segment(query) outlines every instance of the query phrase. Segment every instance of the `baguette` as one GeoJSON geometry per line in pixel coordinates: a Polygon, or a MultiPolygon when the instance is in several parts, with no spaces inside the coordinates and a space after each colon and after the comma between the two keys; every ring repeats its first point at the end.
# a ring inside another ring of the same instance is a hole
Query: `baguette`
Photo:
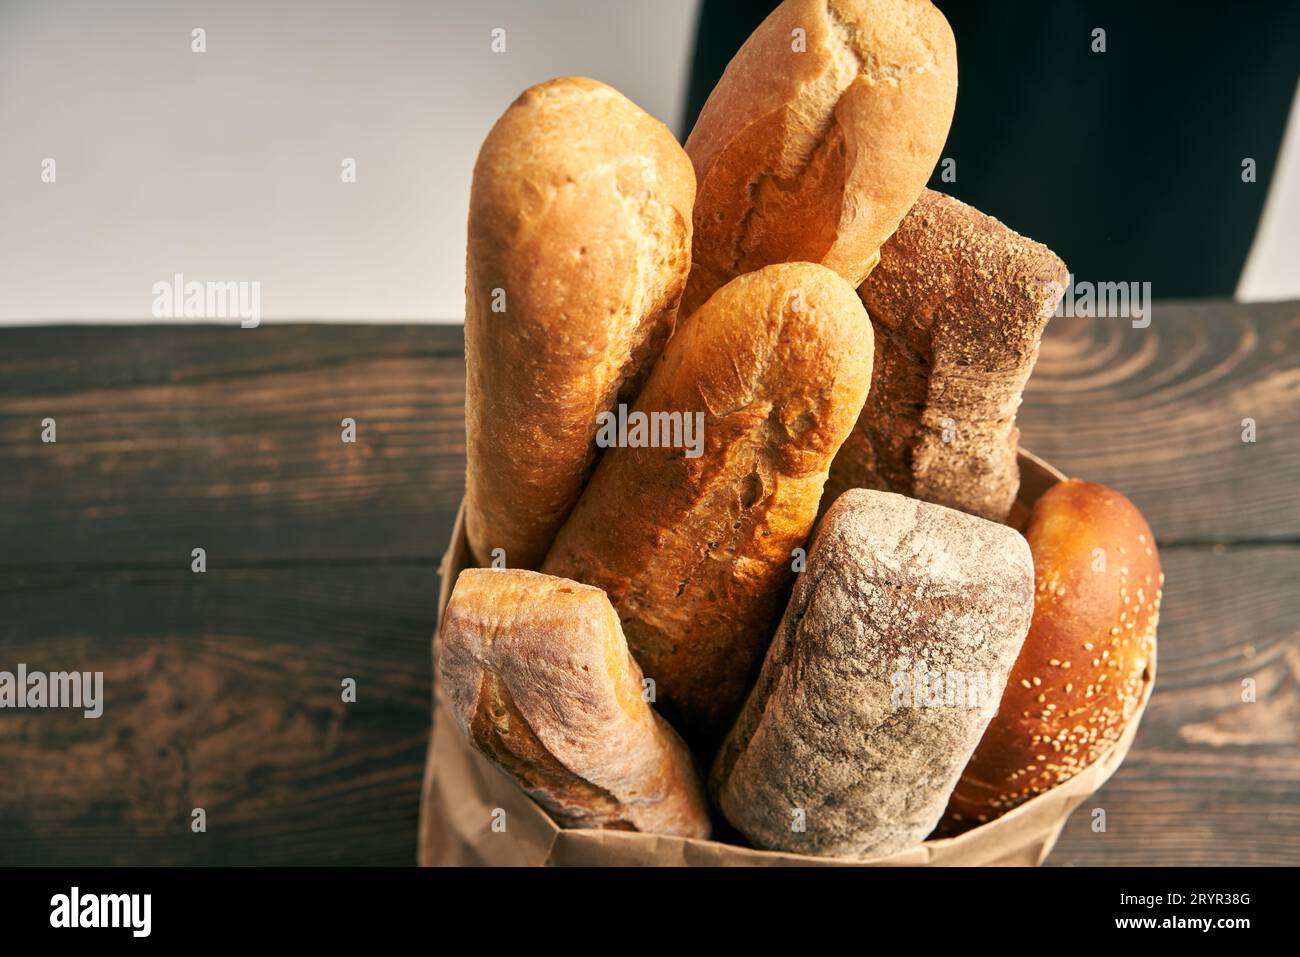
{"type": "Polygon", "coordinates": [[[634,396],[642,376],[669,337],[688,270],[694,178],[690,163],[668,129],[611,88],[587,78],[556,78],[525,91],[498,120],[482,147],[474,172],[469,213],[465,326],[467,466],[465,521],[470,548],[479,566],[502,556],[510,567],[536,568],[579,494],[595,457],[596,418],[619,399],[634,396]]]}
{"type": "Polygon", "coordinates": [[[461,573],[447,607],[442,628],[439,674],[453,717],[473,746],[510,776],[562,826],[627,830],[705,838],[710,830],[705,797],[685,744],[642,698],[642,673],[630,656],[613,609],[599,589],[523,570],[468,569],[461,573]]]}
{"type": "Polygon", "coordinates": [[[618,612],[633,653],[655,685],[664,712],[691,743],[703,751],[716,746],[741,701],[766,647],[782,593],[792,577],[792,550],[803,544],[813,522],[830,461],[856,418],[869,385],[872,356],[871,325],[851,285],[825,267],[804,263],[775,265],[733,280],[679,327],[636,403],[636,412],[699,415],[704,439],[697,458],[679,448],[617,447],[606,452],[575,510],[559,533],[543,567],[548,572],[605,589],[618,612]]]}
{"type": "Polygon", "coordinates": [[[755,686],[715,762],[710,782],[725,818],[759,847],[824,856],[863,858],[889,854],[923,841],[939,820],[950,792],[994,711],[1027,630],[1033,603],[1033,571],[1028,546],[1014,530],[972,516],[889,493],[854,489],[844,494],[826,513],[755,686]]]}
{"type": "Polygon", "coordinates": [[[1041,336],[1068,282],[1067,268],[1050,250],[1013,232],[1000,222],[948,196],[927,190],[883,249],[881,263],[859,290],[875,327],[878,354],[870,396],[857,425],[832,466],[826,505],[849,487],[893,491],[997,521],[1006,521],[1019,487],[1017,413],[1023,389],[1037,359],[1041,336]]]}
{"type": "Polygon", "coordinates": [[[1080,773],[1118,740],[1142,700],[1151,676],[1164,577],[1151,530],[1136,507],[1125,496],[1104,486],[1072,480],[1055,485],[1036,501],[1025,532],[1035,564],[1036,600],[1032,624],[999,708],[960,779],[941,825],[941,835],[955,834],[993,819],[1080,773]]]}
{"type": "Polygon", "coordinates": [[[939,157],[953,117],[957,82],[956,42],[942,13],[923,0],[786,0],[767,17],[736,54],[708,99],[686,144],[698,181],[692,270],[682,312],[690,314],[731,278],[772,263],[804,261],[823,263],[857,287],[877,261],[880,247],[918,197],[939,157]]]}

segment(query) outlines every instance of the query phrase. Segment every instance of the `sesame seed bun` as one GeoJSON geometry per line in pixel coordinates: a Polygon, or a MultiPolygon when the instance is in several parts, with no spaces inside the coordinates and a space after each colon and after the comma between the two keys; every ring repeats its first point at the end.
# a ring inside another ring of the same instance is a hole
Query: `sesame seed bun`
{"type": "Polygon", "coordinates": [[[1152,531],[1136,507],[1123,494],[1102,485],[1070,480],[1052,487],[1035,504],[1025,533],[1035,564],[1035,607],[1031,626],[998,709],[952,795],[938,834],[953,835],[996,818],[1029,799],[1064,782],[1096,760],[1119,737],[1141,701],[1154,652],[1163,578],[1152,531]]]}

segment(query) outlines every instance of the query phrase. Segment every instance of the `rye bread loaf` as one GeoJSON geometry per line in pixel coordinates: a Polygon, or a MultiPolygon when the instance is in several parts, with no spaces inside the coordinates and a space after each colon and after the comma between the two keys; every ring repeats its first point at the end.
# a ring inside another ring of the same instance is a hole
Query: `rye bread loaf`
{"type": "Polygon", "coordinates": [[[857,425],[835,461],[827,487],[826,506],[847,488],[868,488],[893,491],[998,521],[1006,520],[1019,487],[1017,414],[1023,389],[1037,359],[1041,335],[1068,283],[1067,267],[1052,252],[956,199],[927,190],[883,249],[881,263],[859,289],[875,328],[877,353],[871,393],[857,425]]]}
{"type": "Polygon", "coordinates": [[[872,340],[869,320],[852,287],[833,271],[811,263],[778,264],[735,279],[681,323],[635,404],[634,414],[684,414],[701,422],[702,442],[694,458],[682,447],[616,447],[608,449],[544,562],[543,571],[603,588],[618,612],[631,649],[655,688],[664,713],[700,753],[711,753],[734,716],[763,656],[783,593],[792,578],[793,549],[803,545],[815,519],[829,464],[860,411],[870,379],[872,340]]]}
{"type": "Polygon", "coordinates": [[[690,162],[668,129],[615,90],[588,78],[555,78],[525,91],[499,118],[482,147],[473,173],[468,227],[465,336],[467,469],[465,527],[476,564],[488,564],[500,548],[509,567],[536,568],[579,494],[594,460],[597,416],[622,398],[630,400],[671,332],[689,266],[694,177],[690,162]]]}
{"type": "Polygon", "coordinates": [[[824,264],[857,286],[877,261],[880,247],[918,197],[939,158],[952,118],[958,84],[954,36],[942,13],[925,0],[786,0],[765,19],[735,55],[708,99],[686,143],[698,180],[692,271],[682,310],[689,315],[731,278],[772,263],[806,261],[824,264]]]}
{"type": "Polygon", "coordinates": [[[761,848],[859,859],[892,853],[923,841],[938,821],[954,785],[994,711],[1027,630],[1033,606],[1033,571],[1028,545],[1016,531],[960,512],[879,491],[853,490],[842,495],[824,516],[758,679],[715,762],[710,785],[727,820],[761,848]]]}
{"type": "Polygon", "coordinates": [[[991,820],[1075,776],[1118,740],[1144,696],[1154,658],[1163,576],[1153,534],[1140,512],[1124,495],[1104,486],[1070,479],[1054,486],[1036,501],[1025,532],[1035,564],[1036,598],[1032,623],[996,715],[985,732],[951,798],[939,833],[953,835],[991,820]]]}
{"type": "Polygon", "coordinates": [[[441,624],[439,679],[454,719],[473,746],[508,774],[563,827],[620,829],[703,838],[711,831],[703,790],[685,744],[643,699],[642,674],[629,654],[615,612],[599,589],[523,570],[468,569],[459,575],[441,624]]]}

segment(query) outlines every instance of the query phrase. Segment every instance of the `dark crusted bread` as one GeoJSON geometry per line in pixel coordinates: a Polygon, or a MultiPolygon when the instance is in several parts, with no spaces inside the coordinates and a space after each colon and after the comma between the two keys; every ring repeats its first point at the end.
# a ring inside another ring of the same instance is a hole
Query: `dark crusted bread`
{"type": "Polygon", "coordinates": [[[963,513],[889,493],[854,489],[844,494],[825,515],[756,684],[716,760],[709,783],[727,820],[760,847],[785,851],[858,859],[891,853],[923,841],[936,824],[963,767],[992,716],[1029,625],[1033,604],[1033,571],[1027,542],[1014,530],[963,513]]]}
{"type": "Polygon", "coordinates": [[[1017,414],[1023,388],[1037,359],[1041,335],[1068,282],[1067,268],[1049,249],[1013,232],[995,219],[945,195],[927,190],[882,250],[881,262],[859,290],[875,327],[877,353],[871,393],[857,425],[833,464],[825,501],[827,505],[849,487],[893,491],[1004,522],[1019,490],[1017,414]]]}
{"type": "Polygon", "coordinates": [[[563,826],[630,830],[704,838],[711,831],[703,790],[685,744],[643,698],[642,673],[628,652],[615,612],[599,589],[529,571],[472,569],[461,572],[442,619],[439,677],[455,720],[472,745],[515,780],[563,826]]]}
{"type": "Polygon", "coordinates": [[[865,400],[872,360],[870,321],[852,287],[832,270],[808,263],[774,265],[731,281],[679,327],[635,404],[635,412],[701,414],[704,438],[698,457],[687,457],[683,448],[621,447],[609,448],[543,564],[544,571],[604,588],[620,616],[628,642],[647,676],[654,679],[664,713],[701,753],[716,747],[740,704],[766,648],[782,594],[792,578],[792,550],[803,545],[815,519],[828,467],[865,400]]]}

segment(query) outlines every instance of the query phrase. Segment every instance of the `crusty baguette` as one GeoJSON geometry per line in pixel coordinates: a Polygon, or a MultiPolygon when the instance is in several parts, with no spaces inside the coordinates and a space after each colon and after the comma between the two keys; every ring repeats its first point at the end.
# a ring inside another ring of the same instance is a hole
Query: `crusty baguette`
{"type": "Polygon", "coordinates": [[[1025,532],[1035,564],[1036,600],[1032,624],[997,713],[963,773],[946,812],[940,833],[953,834],[993,819],[1076,775],[1118,740],[1141,701],[1154,657],[1163,578],[1152,532],[1136,507],[1120,493],[1104,486],[1073,480],[1055,485],[1037,500],[1025,532]]]}
{"type": "Polygon", "coordinates": [[[926,0],[786,0],[760,25],[736,54],[708,99],[686,144],[699,181],[692,268],[682,314],[690,314],[729,279],[772,263],[806,261],[824,264],[857,286],[878,260],[879,248],[920,194],[940,155],[952,119],[957,85],[955,42],[944,16],[926,0]]]}
{"type": "Polygon", "coordinates": [[[892,853],[922,841],[938,822],[953,786],[994,711],[1027,630],[1033,603],[1033,571],[1027,542],[1013,530],[972,516],[889,493],[852,489],[826,513],[755,686],[715,762],[710,784],[727,819],[759,847],[818,855],[862,858],[892,853]]]}
{"type": "Polygon", "coordinates": [[[604,588],[617,610],[633,652],[655,685],[666,715],[691,743],[704,751],[717,743],[741,701],[771,635],[781,595],[792,575],[792,550],[803,544],[813,522],[829,464],[866,398],[872,358],[871,325],[851,285],[825,267],[802,263],[775,265],[733,280],[679,327],[637,401],[635,411],[703,414],[702,454],[692,459],[680,448],[619,447],[608,450],[545,561],[543,570],[604,588]]]}
{"type": "Polygon", "coordinates": [[[883,249],[881,262],[860,289],[875,329],[877,356],[871,392],[858,424],[833,464],[825,505],[849,487],[893,491],[998,521],[1006,520],[1019,488],[1017,413],[1023,388],[1037,359],[1041,335],[1068,282],[1067,268],[1051,251],[954,198],[927,190],[883,249]]]}
{"type": "Polygon", "coordinates": [[[630,830],[704,838],[710,833],[707,804],[687,747],[643,697],[642,674],[628,651],[615,612],[599,589],[529,571],[469,569],[460,573],[442,624],[439,678],[455,719],[473,746],[514,779],[563,826],[630,830]]]}
{"type": "Polygon", "coordinates": [[[474,171],[468,229],[465,343],[467,452],[466,531],[476,563],[487,564],[499,547],[509,567],[536,568],[577,497],[594,459],[597,415],[638,390],[640,374],[653,362],[671,332],[688,268],[694,179],[689,161],[667,128],[608,86],[583,78],[561,78],[528,89],[502,114],[483,145],[474,171]]]}

